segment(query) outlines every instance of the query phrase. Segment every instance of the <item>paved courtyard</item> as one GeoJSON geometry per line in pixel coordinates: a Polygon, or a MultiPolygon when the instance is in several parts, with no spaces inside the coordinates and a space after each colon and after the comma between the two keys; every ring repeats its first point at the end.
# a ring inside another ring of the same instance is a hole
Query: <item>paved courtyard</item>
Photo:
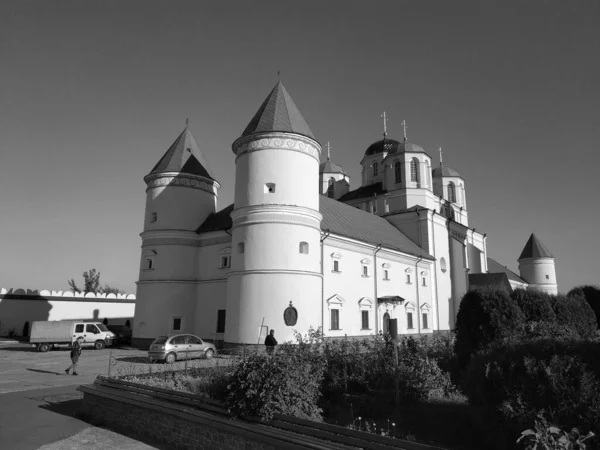
{"type": "Polygon", "coordinates": [[[98,374],[107,375],[110,355],[114,357],[112,369],[116,371],[120,367],[131,367],[134,362],[145,357],[146,352],[130,349],[83,350],[78,370],[79,376],[67,376],[63,371],[71,364],[68,350],[55,350],[45,353],[36,352],[30,345],[0,340],[0,449],[23,450],[77,450],[81,449],[92,450],[112,449],[147,450],[154,448],[137,441],[101,428],[93,427],[78,418],[82,394],[76,390],[78,385],[91,383],[98,374]]]}

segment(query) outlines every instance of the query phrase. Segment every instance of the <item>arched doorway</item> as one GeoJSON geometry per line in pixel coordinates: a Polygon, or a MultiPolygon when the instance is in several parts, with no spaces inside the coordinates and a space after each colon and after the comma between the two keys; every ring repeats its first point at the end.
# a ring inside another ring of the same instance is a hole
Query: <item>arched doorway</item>
{"type": "Polygon", "coordinates": [[[389,313],[386,312],[383,317],[383,333],[385,334],[389,333],[389,325],[390,317],[389,313]]]}

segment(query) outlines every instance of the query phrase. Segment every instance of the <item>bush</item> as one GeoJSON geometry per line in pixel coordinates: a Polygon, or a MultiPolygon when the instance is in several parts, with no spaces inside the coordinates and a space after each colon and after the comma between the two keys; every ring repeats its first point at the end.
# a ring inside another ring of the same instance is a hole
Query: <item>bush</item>
{"type": "Polygon", "coordinates": [[[551,299],[549,295],[539,291],[532,290],[528,291],[523,289],[515,289],[510,295],[522,311],[526,322],[540,322],[551,323],[556,322],[556,316],[552,308],[551,299]]]}
{"type": "Polygon", "coordinates": [[[258,417],[265,422],[270,421],[275,413],[279,413],[316,421],[322,421],[322,412],[317,403],[319,398],[325,367],[325,360],[317,345],[298,343],[300,345],[282,344],[274,355],[258,354],[249,355],[236,366],[229,381],[228,392],[225,402],[229,411],[236,416],[258,417]]]}
{"type": "Polygon", "coordinates": [[[570,297],[583,297],[589,305],[593,311],[596,318],[597,325],[600,327],[600,288],[596,286],[588,285],[573,288],[567,295],[570,297]]]}
{"type": "Polygon", "coordinates": [[[549,420],[566,429],[579,425],[587,431],[596,428],[600,418],[600,362],[597,357],[600,347],[599,343],[588,341],[531,340],[531,341],[496,344],[472,358],[466,371],[463,387],[465,393],[474,404],[482,404],[501,412],[504,418],[521,425],[526,426],[534,421],[539,411],[546,411],[549,420]]]}
{"type": "Polygon", "coordinates": [[[462,298],[457,318],[456,331],[455,352],[461,367],[466,366],[471,355],[480,350],[487,348],[496,341],[509,338],[523,333],[525,320],[522,311],[514,300],[504,290],[478,289],[468,291],[462,298]]]}
{"type": "Polygon", "coordinates": [[[557,296],[551,296],[552,307],[556,315],[558,323],[563,324],[573,329],[583,338],[593,338],[598,327],[594,312],[583,296],[577,295],[567,296],[558,294],[557,296]]]}

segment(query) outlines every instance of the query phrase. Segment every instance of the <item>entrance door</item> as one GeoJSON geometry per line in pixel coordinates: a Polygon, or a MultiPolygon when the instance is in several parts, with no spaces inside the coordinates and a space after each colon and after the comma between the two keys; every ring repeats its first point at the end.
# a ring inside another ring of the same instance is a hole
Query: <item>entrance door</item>
{"type": "Polygon", "coordinates": [[[383,317],[383,333],[385,334],[389,333],[389,327],[390,315],[386,312],[383,317]]]}

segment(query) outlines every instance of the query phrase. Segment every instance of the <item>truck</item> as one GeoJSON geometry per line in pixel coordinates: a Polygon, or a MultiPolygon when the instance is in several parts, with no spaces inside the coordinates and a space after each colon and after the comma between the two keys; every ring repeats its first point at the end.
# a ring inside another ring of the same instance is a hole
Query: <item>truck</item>
{"type": "Polygon", "coordinates": [[[61,347],[71,347],[74,341],[81,337],[83,340],[81,343],[82,347],[93,347],[99,350],[112,345],[115,340],[115,335],[107,329],[105,325],[99,322],[87,322],[79,320],[63,320],[59,321],[33,321],[30,336],[30,343],[40,352],[46,352],[52,348],[61,347]]]}

